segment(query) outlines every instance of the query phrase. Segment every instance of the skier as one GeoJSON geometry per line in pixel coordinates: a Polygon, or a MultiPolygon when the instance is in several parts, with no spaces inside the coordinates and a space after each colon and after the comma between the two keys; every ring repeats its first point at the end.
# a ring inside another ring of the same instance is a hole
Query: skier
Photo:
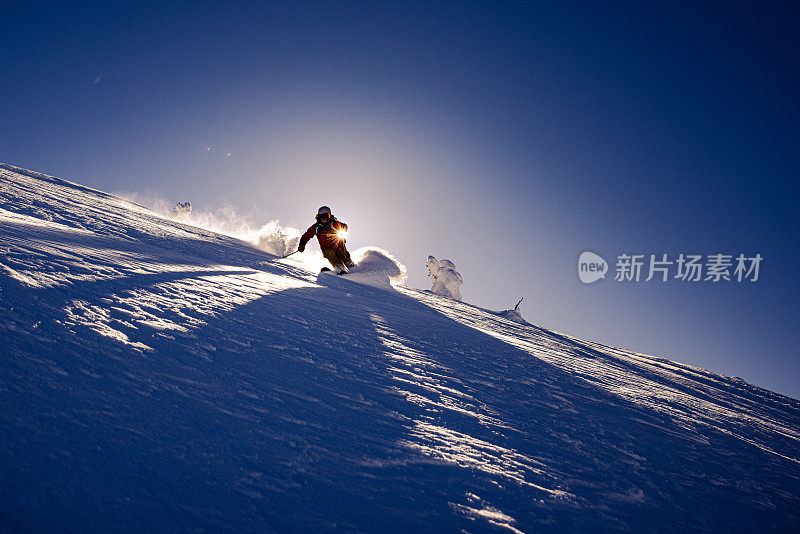
{"type": "Polygon", "coordinates": [[[350,270],[355,266],[345,246],[345,238],[348,227],[345,223],[339,221],[333,216],[329,207],[323,206],[319,208],[315,223],[301,236],[298,248],[298,252],[303,252],[306,244],[313,236],[317,236],[323,255],[335,269],[339,269],[341,274],[350,270]]]}

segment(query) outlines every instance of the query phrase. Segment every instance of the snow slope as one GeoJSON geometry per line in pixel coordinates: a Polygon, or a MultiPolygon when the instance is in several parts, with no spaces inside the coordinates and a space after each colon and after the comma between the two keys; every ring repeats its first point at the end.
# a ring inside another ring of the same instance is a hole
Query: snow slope
{"type": "Polygon", "coordinates": [[[303,531],[581,532],[588,531],[796,531],[800,525],[800,402],[733,379],[674,362],[596,344],[507,319],[483,309],[404,286],[383,289],[309,271],[235,239],[171,221],[121,198],[4,164],[0,168],[0,522],[0,531],[189,531],[238,532],[303,531]]]}

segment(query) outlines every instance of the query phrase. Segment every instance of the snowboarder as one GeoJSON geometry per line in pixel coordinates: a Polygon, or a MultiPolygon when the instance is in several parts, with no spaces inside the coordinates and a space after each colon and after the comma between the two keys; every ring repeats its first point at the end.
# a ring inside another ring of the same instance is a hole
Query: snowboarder
{"type": "Polygon", "coordinates": [[[346,272],[355,266],[345,245],[345,239],[348,227],[345,223],[339,221],[333,216],[329,207],[323,206],[319,208],[315,223],[301,236],[298,248],[298,252],[303,252],[306,244],[313,236],[317,236],[323,255],[335,269],[346,272]]]}

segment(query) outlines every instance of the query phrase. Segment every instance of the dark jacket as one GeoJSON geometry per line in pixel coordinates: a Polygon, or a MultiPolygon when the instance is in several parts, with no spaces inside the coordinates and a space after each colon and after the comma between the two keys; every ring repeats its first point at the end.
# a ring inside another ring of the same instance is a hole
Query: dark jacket
{"type": "Polygon", "coordinates": [[[309,228],[302,236],[300,240],[299,247],[300,251],[304,250],[306,243],[315,235],[317,236],[320,246],[323,250],[328,249],[334,249],[345,244],[345,240],[336,236],[339,230],[347,231],[348,226],[344,223],[335,219],[335,217],[331,217],[331,219],[324,223],[316,223],[309,228]]]}

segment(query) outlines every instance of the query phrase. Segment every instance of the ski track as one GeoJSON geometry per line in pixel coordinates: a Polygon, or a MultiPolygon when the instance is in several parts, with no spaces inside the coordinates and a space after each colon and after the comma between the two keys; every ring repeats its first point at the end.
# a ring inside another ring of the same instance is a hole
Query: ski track
{"type": "Polygon", "coordinates": [[[12,166],[0,165],[0,475],[0,530],[23,531],[423,531],[510,532],[669,531],[791,531],[800,524],[800,402],[748,384],[675,362],[598,344],[506,319],[494,312],[404,286],[389,291],[302,270],[235,239],[171,221],[118,197],[12,166]]]}

